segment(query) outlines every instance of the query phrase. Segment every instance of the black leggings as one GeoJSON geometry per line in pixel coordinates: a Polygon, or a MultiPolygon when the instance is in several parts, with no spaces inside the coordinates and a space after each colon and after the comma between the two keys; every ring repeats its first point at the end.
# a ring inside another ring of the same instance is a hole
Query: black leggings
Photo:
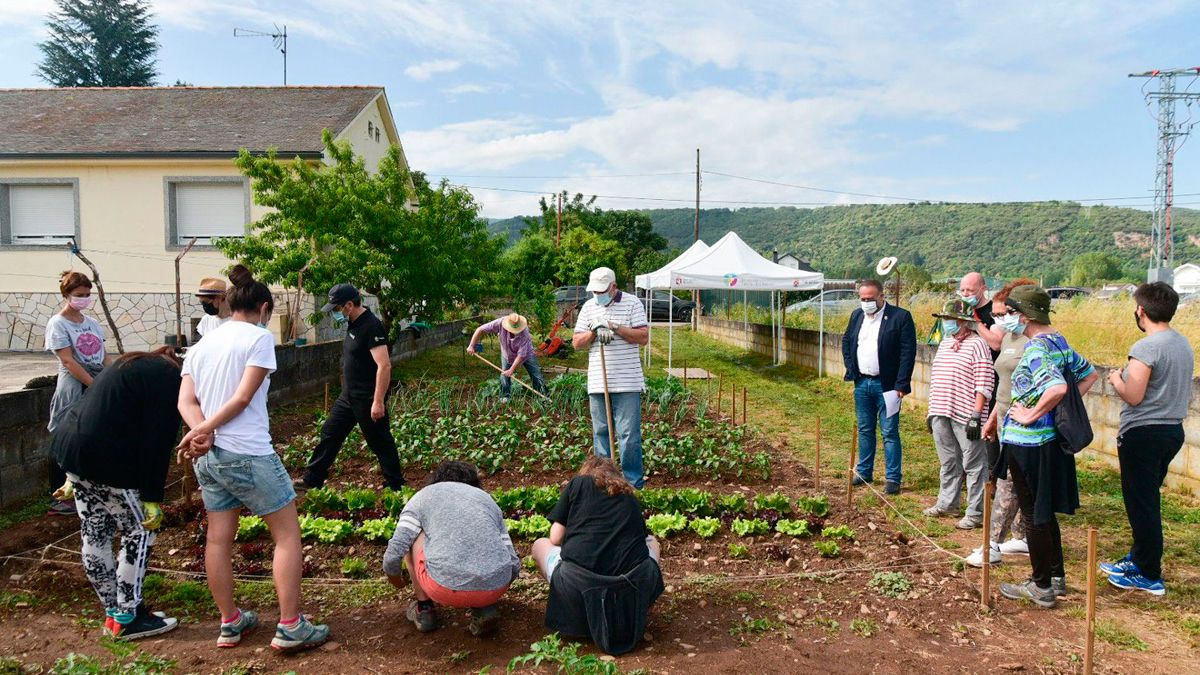
{"type": "Polygon", "coordinates": [[[1009,461],[1007,466],[1026,529],[1026,537],[1032,569],[1032,578],[1039,588],[1050,588],[1052,577],[1064,577],[1065,573],[1060,529],[1056,514],[1052,513],[1050,522],[1035,524],[1034,517],[1034,498],[1023,471],[1017,462],[1009,461]]]}

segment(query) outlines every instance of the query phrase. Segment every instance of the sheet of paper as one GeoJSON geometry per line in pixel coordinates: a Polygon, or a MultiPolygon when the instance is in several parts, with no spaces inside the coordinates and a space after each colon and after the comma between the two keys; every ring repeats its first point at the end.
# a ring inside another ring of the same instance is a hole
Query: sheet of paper
{"type": "Polygon", "coordinates": [[[886,416],[890,417],[895,415],[899,412],[901,403],[901,398],[895,390],[883,392],[886,410],[886,416]]]}

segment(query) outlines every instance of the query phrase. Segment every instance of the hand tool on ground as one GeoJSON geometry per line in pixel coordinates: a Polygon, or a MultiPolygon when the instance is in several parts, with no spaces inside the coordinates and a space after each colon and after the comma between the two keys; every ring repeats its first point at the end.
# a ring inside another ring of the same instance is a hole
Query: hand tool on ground
{"type": "MultiPolygon", "coordinates": [[[[538,391],[531,386],[514,376],[511,379],[535,394],[546,400],[550,400],[550,398],[544,394],[538,391]]],[[[473,352],[476,357],[477,358],[486,363],[503,375],[504,370],[487,359],[477,352],[473,352]]]]}

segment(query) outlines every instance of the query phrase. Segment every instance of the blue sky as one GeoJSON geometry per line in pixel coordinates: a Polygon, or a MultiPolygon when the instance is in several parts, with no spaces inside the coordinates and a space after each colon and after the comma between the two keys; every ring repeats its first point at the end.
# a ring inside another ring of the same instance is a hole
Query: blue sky
{"type": "MultiPolygon", "coordinates": [[[[487,216],[502,217],[536,211],[537,195],[491,188],[551,193],[559,189],[607,196],[597,203],[610,208],[687,206],[694,193],[695,148],[701,148],[704,170],[785,183],[875,195],[973,201],[1139,197],[1110,203],[1150,205],[1157,130],[1131,71],[1200,65],[1196,36],[1200,4],[1183,2],[776,2],[416,2],[408,0],[156,0],[152,5],[162,30],[159,68],[163,84],[180,78],[198,85],[265,85],[281,83],[281,60],[267,39],[234,39],[233,28],[289,27],[289,84],[370,84],[385,85],[411,166],[473,188],[487,216]]],[[[49,0],[0,0],[0,87],[44,86],[33,74],[49,0]]],[[[807,190],[705,174],[701,205],[845,203],[888,199],[807,190]]],[[[1178,204],[1199,204],[1200,180],[1199,141],[1180,150],[1176,164],[1178,204]]]]}

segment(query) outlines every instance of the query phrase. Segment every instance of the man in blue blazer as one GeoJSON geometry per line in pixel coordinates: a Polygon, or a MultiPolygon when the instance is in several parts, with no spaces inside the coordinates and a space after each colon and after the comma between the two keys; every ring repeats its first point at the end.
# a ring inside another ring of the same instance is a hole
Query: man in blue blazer
{"type": "Polygon", "coordinates": [[[886,414],[885,392],[894,392],[899,398],[911,393],[911,379],[916,353],[916,334],[914,322],[908,311],[885,302],[881,283],[873,278],[859,281],[858,289],[861,307],[852,312],[842,343],[845,379],[855,383],[855,400],[859,445],[859,458],[854,484],[859,485],[872,482],[876,449],[876,425],[880,430],[884,444],[887,494],[899,494],[902,476],[902,452],[899,428],[899,412],[890,416],[886,414]]]}

